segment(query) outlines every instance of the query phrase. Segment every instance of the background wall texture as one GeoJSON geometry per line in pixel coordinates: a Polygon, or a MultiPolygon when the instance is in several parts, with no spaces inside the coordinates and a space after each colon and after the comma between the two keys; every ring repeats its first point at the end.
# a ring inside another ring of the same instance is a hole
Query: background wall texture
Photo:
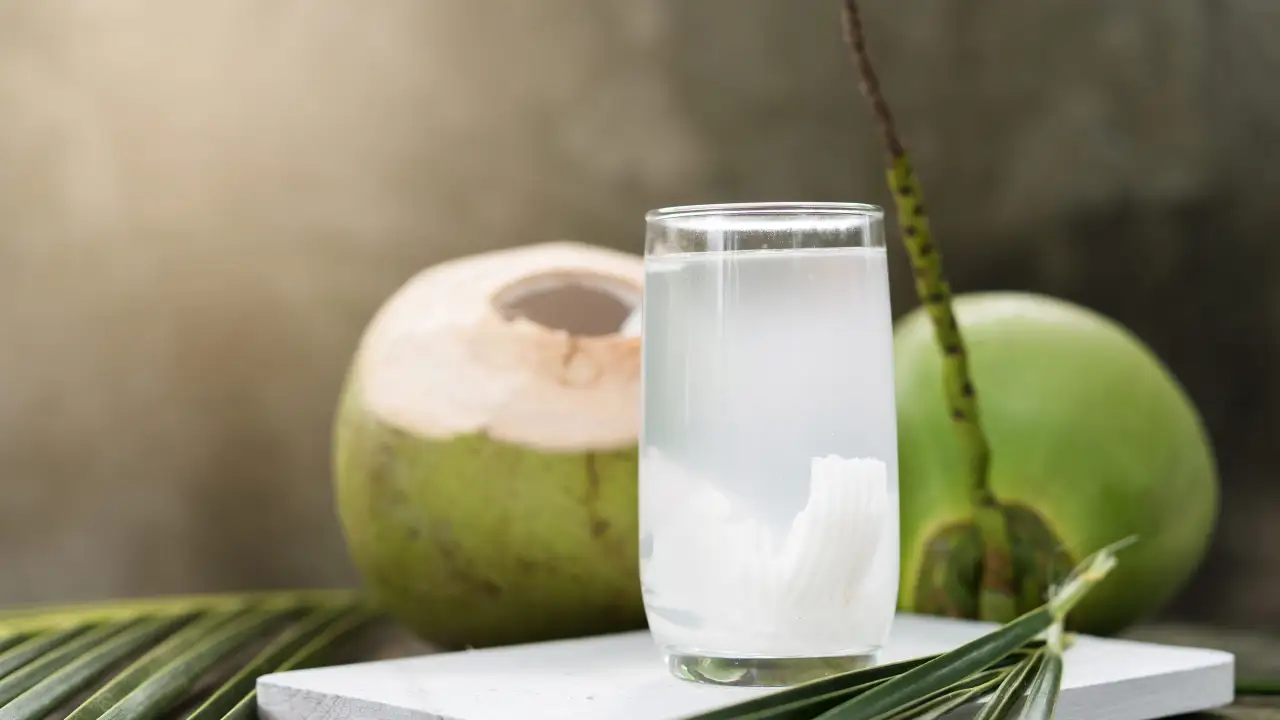
{"type": "MultiPolygon", "coordinates": [[[[880,151],[841,42],[837,3],[760,0],[489,0],[220,0],[0,0],[0,604],[149,593],[352,583],[329,498],[328,441],[333,402],[359,332],[381,301],[419,268],[458,254],[569,237],[639,252],[644,210],[664,204],[768,199],[857,200],[885,204],[880,151]]],[[[956,289],[1016,288],[1057,294],[1101,310],[1131,327],[1164,357],[1201,407],[1218,447],[1225,486],[1220,532],[1209,562],[1176,611],[1183,617],[1280,628],[1273,517],[1280,509],[1273,435],[1280,416],[1280,250],[1274,240],[1280,189],[1280,6],[1264,0],[964,2],[960,0],[864,1],[873,53],[928,192],[956,289]]],[[[903,256],[895,254],[896,311],[914,306],[903,256]]]]}

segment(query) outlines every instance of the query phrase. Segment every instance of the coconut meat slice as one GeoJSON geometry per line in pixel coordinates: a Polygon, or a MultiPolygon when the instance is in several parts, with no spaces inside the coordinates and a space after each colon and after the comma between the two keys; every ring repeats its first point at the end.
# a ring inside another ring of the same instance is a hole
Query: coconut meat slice
{"type": "Polygon", "coordinates": [[[641,494],[654,551],[641,565],[645,591],[655,607],[699,618],[695,625],[677,625],[659,612],[649,613],[650,626],[656,635],[677,645],[727,653],[740,652],[781,657],[834,654],[875,647],[882,642],[893,616],[896,594],[896,548],[887,468],[882,461],[871,458],[816,457],[811,460],[808,501],[784,533],[754,517],[705,479],[696,477],[652,450],[645,458],[641,494]]]}

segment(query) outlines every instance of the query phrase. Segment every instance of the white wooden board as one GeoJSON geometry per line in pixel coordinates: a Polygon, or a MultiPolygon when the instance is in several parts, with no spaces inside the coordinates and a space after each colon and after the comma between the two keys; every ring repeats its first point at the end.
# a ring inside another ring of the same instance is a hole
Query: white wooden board
{"type": "MultiPolygon", "coordinates": [[[[770,689],[714,687],[677,680],[669,675],[647,632],[640,632],[279,673],[258,681],[259,714],[269,720],[672,720],[762,694],[770,689]]],[[[1228,705],[1233,701],[1234,659],[1229,653],[1081,636],[1068,653],[1057,720],[1145,720],[1228,705]]],[[[943,652],[991,630],[993,625],[900,614],[880,660],[887,662],[943,652]]]]}

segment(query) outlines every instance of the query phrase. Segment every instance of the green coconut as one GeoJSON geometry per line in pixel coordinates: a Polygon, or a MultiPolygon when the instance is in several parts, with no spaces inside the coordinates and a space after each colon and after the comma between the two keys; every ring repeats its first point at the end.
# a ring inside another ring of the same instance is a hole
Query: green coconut
{"type": "MultiPolygon", "coordinates": [[[[1088,597],[1071,617],[1076,629],[1109,635],[1163,607],[1185,583],[1206,552],[1217,514],[1218,488],[1212,447],[1196,409],[1169,370],[1128,330],[1095,312],[1060,300],[1022,293],[987,293],[956,296],[953,307],[967,348],[984,428],[992,451],[988,483],[1003,512],[1011,547],[1017,609],[1023,612],[1042,602],[1049,584],[1088,553],[1131,534],[1139,537],[1111,578],[1088,597]]],[[[943,387],[943,358],[928,315],[919,308],[899,321],[895,334],[896,391],[899,429],[902,552],[900,606],[917,612],[979,618],[978,596],[981,550],[964,473],[966,457],[953,425],[943,387]]]]}
{"type": "Polygon", "coordinates": [[[644,627],[637,567],[637,441],[639,426],[640,338],[619,332],[642,298],[643,262],[636,256],[575,243],[549,243],[474,255],[440,264],[418,274],[383,305],[364,334],[343,391],[334,430],[337,506],[351,556],[377,602],[422,638],[443,647],[488,646],[644,627]]]}

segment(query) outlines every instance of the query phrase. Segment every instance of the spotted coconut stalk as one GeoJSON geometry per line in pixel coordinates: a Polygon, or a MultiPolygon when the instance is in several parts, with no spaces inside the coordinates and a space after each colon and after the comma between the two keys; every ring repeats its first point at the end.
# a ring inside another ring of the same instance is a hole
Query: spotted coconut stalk
{"type": "Polygon", "coordinates": [[[856,0],[845,0],[843,14],[845,34],[859,78],[860,91],[870,104],[889,158],[888,183],[895,202],[900,232],[911,263],[918,296],[927,309],[943,356],[943,383],[952,420],[967,457],[967,476],[973,509],[973,520],[982,543],[981,570],[978,600],[979,616],[988,620],[1007,621],[1016,615],[1010,539],[1004,514],[989,485],[990,448],[981,424],[976,388],[971,379],[964,342],[952,308],[950,287],[944,276],[941,255],[931,232],[922,190],[898,133],[869,56],[856,0]]]}

